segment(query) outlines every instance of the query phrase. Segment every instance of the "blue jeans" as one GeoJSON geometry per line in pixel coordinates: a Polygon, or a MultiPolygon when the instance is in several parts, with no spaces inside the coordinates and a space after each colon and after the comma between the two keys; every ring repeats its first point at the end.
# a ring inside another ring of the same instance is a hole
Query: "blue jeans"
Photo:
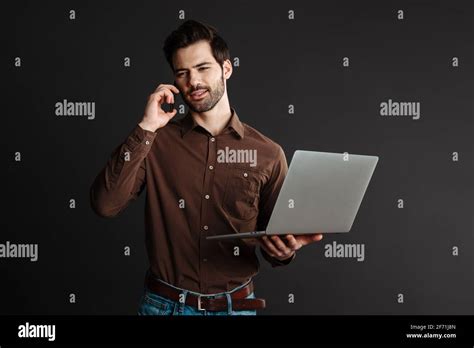
{"type": "MultiPolygon", "coordinates": [[[[235,291],[246,285],[244,284],[228,292],[206,295],[191,291],[179,288],[182,292],[183,303],[169,299],[152,292],[148,288],[144,287],[144,292],[141,298],[137,315],[194,315],[207,316],[240,315],[256,315],[256,310],[247,310],[233,311],[231,304],[232,300],[230,294],[235,291]],[[200,310],[197,308],[185,304],[185,298],[189,293],[209,297],[227,297],[228,309],[224,311],[214,311],[200,310]]],[[[255,294],[253,292],[245,298],[255,298],[255,294]]]]}

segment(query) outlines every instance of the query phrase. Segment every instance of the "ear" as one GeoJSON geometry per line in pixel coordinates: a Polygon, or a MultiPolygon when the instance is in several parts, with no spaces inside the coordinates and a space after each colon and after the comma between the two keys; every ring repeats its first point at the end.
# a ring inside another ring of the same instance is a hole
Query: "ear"
{"type": "Polygon", "coordinates": [[[233,70],[233,67],[231,61],[228,59],[223,62],[223,73],[224,77],[226,80],[230,78],[232,74],[233,70]]]}

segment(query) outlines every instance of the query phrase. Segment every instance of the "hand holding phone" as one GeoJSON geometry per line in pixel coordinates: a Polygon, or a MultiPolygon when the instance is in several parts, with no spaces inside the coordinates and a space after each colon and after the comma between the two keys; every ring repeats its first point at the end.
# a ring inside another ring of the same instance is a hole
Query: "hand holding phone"
{"type": "Polygon", "coordinates": [[[154,92],[149,96],[142,121],[139,124],[142,128],[153,132],[163,127],[176,115],[177,111],[174,107],[174,94],[178,94],[180,93],[178,89],[175,85],[165,84],[160,84],[154,92]],[[170,105],[167,108],[162,105],[166,103],[170,105]]]}

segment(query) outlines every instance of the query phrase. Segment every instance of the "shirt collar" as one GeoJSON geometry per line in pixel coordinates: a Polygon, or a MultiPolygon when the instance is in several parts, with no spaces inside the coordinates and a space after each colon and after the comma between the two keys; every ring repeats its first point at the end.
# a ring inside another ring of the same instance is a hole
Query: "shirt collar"
{"type": "MultiPolygon", "coordinates": [[[[227,129],[232,130],[236,135],[242,139],[244,136],[244,126],[240,121],[235,109],[231,107],[232,114],[230,119],[228,123],[223,131],[224,134],[227,129]]],[[[182,138],[186,134],[191,130],[192,130],[199,125],[192,116],[190,110],[186,115],[181,121],[181,134],[182,138]]]]}

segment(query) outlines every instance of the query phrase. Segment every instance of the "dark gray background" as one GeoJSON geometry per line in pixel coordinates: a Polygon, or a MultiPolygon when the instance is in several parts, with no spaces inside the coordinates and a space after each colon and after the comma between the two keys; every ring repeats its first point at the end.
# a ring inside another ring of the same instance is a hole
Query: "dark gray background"
{"type": "Polygon", "coordinates": [[[0,259],[0,314],[135,314],[147,265],[145,252],[143,214],[144,194],[116,219],[100,219],[89,207],[89,186],[112,152],[140,120],[148,94],[160,83],[172,83],[172,76],[161,49],[164,38],[182,22],[176,17],[180,9],[186,10],[186,19],[197,19],[216,26],[229,45],[232,56],[241,59],[228,83],[230,101],[242,120],[281,144],[289,161],[295,149],[379,155],[380,160],[350,234],[330,236],[300,251],[293,265],[273,270],[264,260],[257,281],[257,295],[267,299],[268,309],[261,314],[474,314],[473,159],[473,4],[467,1],[293,1],[285,3],[246,1],[231,2],[213,1],[17,1],[2,9],[2,158],[4,165],[2,221],[0,243],[39,243],[39,260],[35,263],[22,259],[0,259]],[[335,240],[341,243],[365,243],[366,261],[324,258],[324,245],[335,240]],[[388,100],[421,102],[421,119],[380,117],[379,104],[388,100]],[[56,101],[96,101],[96,119],[54,116],[56,101]],[[16,56],[22,57],[22,68],[15,68],[13,64],[16,56]],[[344,56],[350,57],[351,68],[341,67],[344,56]],[[124,246],[130,245],[132,253],[128,258],[122,254],[124,246]],[[396,10],[404,10],[406,20],[398,21],[396,10]],[[451,67],[452,56],[459,57],[460,67],[451,67]],[[131,68],[123,67],[123,57],[131,57],[131,68]],[[69,9],[76,10],[77,20],[69,21],[69,9]],[[22,162],[14,162],[14,152],[22,152],[22,162]],[[77,294],[77,303],[69,304],[69,293],[77,294]],[[460,162],[451,162],[453,151],[459,152],[460,162]],[[69,198],[76,199],[77,209],[69,209],[69,198]],[[405,304],[396,303],[399,292],[405,295],[405,304]],[[460,256],[451,256],[454,245],[460,247],[460,256]],[[295,105],[295,115],[287,114],[288,104],[295,105]],[[396,208],[399,197],[405,201],[405,209],[396,208]],[[289,9],[294,9],[296,20],[287,19],[289,9]],[[288,293],[295,294],[295,304],[288,304],[288,293]]]}

